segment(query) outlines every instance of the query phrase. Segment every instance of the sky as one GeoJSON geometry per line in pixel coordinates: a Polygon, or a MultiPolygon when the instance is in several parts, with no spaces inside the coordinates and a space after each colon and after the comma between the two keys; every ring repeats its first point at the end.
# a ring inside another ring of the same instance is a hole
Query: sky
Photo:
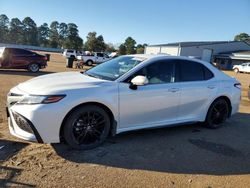
{"type": "Polygon", "coordinates": [[[87,33],[91,31],[96,31],[98,35],[103,35],[105,42],[110,42],[115,44],[123,42],[129,36],[133,37],[138,43],[159,44],[174,42],[189,41],[205,41],[232,40],[236,34],[243,32],[250,34],[250,0],[69,0],[0,0],[0,14],[6,14],[10,19],[16,17],[21,20],[27,16],[31,17],[39,26],[45,22],[49,24],[54,21],[69,23],[74,23],[78,25],[79,33],[85,42],[87,33]]]}

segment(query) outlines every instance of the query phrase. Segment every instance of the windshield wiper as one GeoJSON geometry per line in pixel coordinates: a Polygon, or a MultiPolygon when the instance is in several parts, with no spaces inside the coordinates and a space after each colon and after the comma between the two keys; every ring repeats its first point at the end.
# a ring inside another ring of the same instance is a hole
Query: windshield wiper
{"type": "Polygon", "coordinates": [[[102,79],[100,76],[95,75],[86,73],[87,72],[82,73],[84,74],[91,77],[102,79]]]}

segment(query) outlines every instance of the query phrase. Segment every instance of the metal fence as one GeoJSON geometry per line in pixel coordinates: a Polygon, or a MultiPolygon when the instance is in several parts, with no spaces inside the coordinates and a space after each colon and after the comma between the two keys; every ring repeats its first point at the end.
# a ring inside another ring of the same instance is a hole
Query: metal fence
{"type": "Polygon", "coordinates": [[[28,45],[24,45],[12,44],[0,43],[0,47],[6,47],[19,48],[31,50],[42,51],[51,52],[55,52],[59,53],[63,52],[63,49],[55,48],[50,48],[35,46],[28,45]]]}

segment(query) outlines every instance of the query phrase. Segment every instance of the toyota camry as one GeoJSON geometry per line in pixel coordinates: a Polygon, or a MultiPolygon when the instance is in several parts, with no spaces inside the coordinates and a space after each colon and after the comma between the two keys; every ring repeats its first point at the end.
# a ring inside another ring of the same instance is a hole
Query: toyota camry
{"type": "Polygon", "coordinates": [[[200,122],[210,128],[217,128],[231,116],[238,111],[241,95],[241,84],[234,78],[228,76],[209,63],[189,58],[161,55],[127,55],[118,57],[92,68],[85,72],[75,72],[55,73],[34,78],[18,85],[10,90],[7,99],[7,111],[9,128],[12,135],[27,140],[42,143],[53,143],[64,142],[76,149],[89,149],[102,144],[109,135],[115,135],[127,131],[142,129],[172,126],[200,122]]]}

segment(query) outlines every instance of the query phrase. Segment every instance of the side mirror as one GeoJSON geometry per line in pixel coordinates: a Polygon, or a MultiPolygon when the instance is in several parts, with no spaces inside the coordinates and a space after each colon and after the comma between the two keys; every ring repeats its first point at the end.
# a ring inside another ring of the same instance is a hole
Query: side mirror
{"type": "Polygon", "coordinates": [[[145,76],[141,76],[139,75],[135,77],[131,80],[130,89],[135,89],[133,90],[137,89],[137,86],[142,86],[148,84],[149,81],[148,80],[145,76]]]}

